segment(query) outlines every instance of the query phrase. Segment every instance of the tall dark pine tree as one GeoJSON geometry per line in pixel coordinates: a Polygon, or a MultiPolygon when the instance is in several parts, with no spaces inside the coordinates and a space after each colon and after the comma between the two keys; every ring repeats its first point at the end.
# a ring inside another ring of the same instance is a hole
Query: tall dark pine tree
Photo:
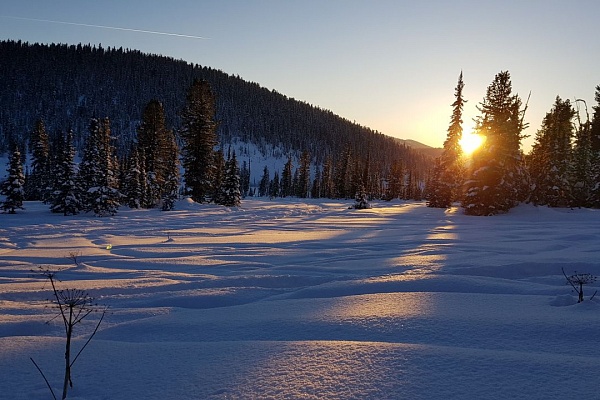
{"type": "Polygon", "coordinates": [[[270,179],[268,167],[265,165],[259,186],[258,191],[258,195],[262,197],[262,196],[266,196],[268,193],[270,179]]]}
{"type": "Polygon", "coordinates": [[[134,146],[130,152],[130,155],[125,169],[122,187],[123,202],[131,208],[136,209],[141,207],[145,197],[146,177],[145,171],[142,163],[140,159],[139,148],[140,147],[134,146]]]}
{"type": "Polygon", "coordinates": [[[142,121],[137,131],[138,145],[140,149],[139,153],[142,157],[139,161],[145,174],[146,181],[144,198],[141,205],[146,208],[152,208],[160,203],[162,188],[165,183],[165,177],[167,173],[167,163],[170,157],[170,150],[169,143],[172,133],[166,128],[165,117],[165,112],[162,103],[157,100],[151,100],[144,109],[142,116],[142,121]]]}
{"type": "Polygon", "coordinates": [[[462,151],[460,144],[462,136],[462,113],[465,101],[462,94],[464,86],[462,71],[459,78],[455,91],[455,102],[452,104],[453,110],[447,136],[439,162],[436,163],[431,183],[432,187],[429,190],[429,197],[428,206],[432,207],[445,208],[450,207],[453,202],[459,199],[460,191],[464,178],[464,173],[462,151]]]}
{"type": "Polygon", "coordinates": [[[183,158],[184,176],[187,192],[194,201],[202,203],[211,201],[215,191],[213,186],[215,170],[214,159],[214,149],[217,143],[215,115],[215,99],[209,84],[203,80],[195,80],[187,93],[186,105],[182,113],[182,123],[181,136],[183,140],[183,158]]]}
{"type": "Polygon", "coordinates": [[[310,187],[310,164],[311,160],[308,151],[304,151],[301,156],[300,161],[298,177],[297,193],[297,197],[301,198],[305,198],[309,197],[310,187]]]}
{"type": "Polygon", "coordinates": [[[280,196],[285,197],[293,195],[293,165],[291,155],[287,161],[282,172],[280,187],[280,196]]]}
{"type": "Polygon", "coordinates": [[[75,149],[73,145],[73,131],[69,130],[64,139],[63,144],[57,151],[56,163],[54,166],[54,186],[50,198],[51,205],[50,210],[54,213],[61,213],[66,216],[69,215],[75,215],[79,213],[82,207],[81,201],[79,196],[81,192],[78,187],[76,170],[74,158],[75,158],[75,149]]]}
{"type": "Polygon", "coordinates": [[[594,188],[598,181],[594,182],[594,157],[592,148],[593,136],[592,129],[593,125],[589,118],[587,110],[587,106],[583,100],[578,100],[576,103],[577,107],[576,116],[577,125],[575,135],[575,139],[572,152],[573,155],[571,164],[570,173],[572,204],[573,207],[584,207],[593,206],[592,195],[594,188]],[[585,121],[582,121],[579,104],[584,103],[586,114],[585,121]]]}
{"type": "Polygon", "coordinates": [[[277,170],[276,172],[275,170],[273,179],[270,183],[269,188],[269,194],[270,198],[276,198],[280,196],[281,196],[280,190],[281,190],[279,174],[277,170]]]}
{"type": "MultiPolygon", "coordinates": [[[[213,187],[215,188],[214,192],[212,196],[212,201],[216,204],[222,204],[225,195],[223,191],[226,172],[226,162],[224,154],[222,149],[215,150],[215,171],[213,177],[213,187]]],[[[228,151],[228,160],[231,156],[231,148],[228,151]]]]}
{"type": "Polygon", "coordinates": [[[329,198],[333,198],[335,189],[333,179],[333,163],[332,159],[330,155],[328,155],[325,160],[321,176],[321,180],[320,187],[321,197],[329,198]]]}
{"type": "Polygon", "coordinates": [[[4,213],[15,214],[17,209],[24,209],[23,204],[25,196],[24,190],[25,178],[23,171],[23,166],[21,160],[21,153],[15,145],[15,149],[12,153],[7,170],[7,177],[0,187],[0,193],[6,197],[0,206],[4,213]]]}
{"type": "Polygon", "coordinates": [[[86,142],[79,175],[83,194],[82,198],[85,211],[93,211],[96,216],[114,215],[117,211],[120,198],[118,183],[117,164],[112,143],[109,118],[101,120],[93,118],[90,123],[88,140],[86,142]]]}
{"type": "Polygon", "coordinates": [[[32,155],[31,166],[31,171],[26,183],[26,198],[29,200],[47,200],[47,195],[51,181],[50,164],[49,137],[46,131],[43,120],[37,120],[34,129],[31,134],[30,141],[31,157],[32,155]]]}
{"type": "Polygon", "coordinates": [[[477,121],[476,129],[479,135],[484,135],[486,139],[479,150],[473,154],[472,171],[466,183],[466,193],[462,203],[467,215],[491,215],[507,211],[526,198],[528,186],[528,180],[526,171],[524,167],[520,145],[524,128],[522,103],[518,95],[512,95],[512,86],[509,71],[503,71],[496,75],[493,82],[488,88],[483,102],[478,108],[481,114],[477,121]]]}
{"type": "Polygon", "coordinates": [[[541,129],[537,133],[530,159],[530,172],[532,183],[531,201],[535,204],[546,205],[553,207],[564,207],[572,205],[571,184],[570,180],[572,152],[571,143],[574,134],[572,120],[575,115],[575,111],[568,99],[563,101],[558,95],[551,111],[547,113],[543,120],[541,129]]]}
{"type": "Polygon", "coordinates": [[[596,104],[593,108],[594,111],[591,123],[590,134],[590,154],[591,180],[592,184],[590,190],[589,206],[596,208],[600,208],[600,85],[597,85],[595,93],[595,100],[596,104]]]}
{"type": "Polygon", "coordinates": [[[250,195],[250,186],[251,172],[249,162],[247,165],[246,161],[243,161],[242,167],[240,170],[240,188],[243,199],[244,198],[249,195],[250,195]]]}
{"type": "Polygon", "coordinates": [[[239,206],[241,203],[240,176],[240,172],[235,153],[234,151],[232,155],[226,162],[226,171],[222,185],[223,185],[223,198],[221,204],[230,207],[239,206]]]}
{"type": "Polygon", "coordinates": [[[164,159],[162,160],[164,163],[163,175],[164,181],[161,190],[161,209],[164,211],[169,211],[174,209],[176,200],[178,199],[179,193],[180,178],[179,165],[179,151],[175,136],[173,131],[168,131],[164,147],[166,151],[164,159]]]}

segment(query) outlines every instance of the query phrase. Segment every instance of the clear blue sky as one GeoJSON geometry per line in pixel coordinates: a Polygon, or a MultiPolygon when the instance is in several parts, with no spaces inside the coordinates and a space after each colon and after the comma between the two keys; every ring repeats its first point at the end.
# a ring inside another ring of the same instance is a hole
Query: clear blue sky
{"type": "Polygon", "coordinates": [[[476,105],[482,101],[487,87],[500,70],[510,70],[514,89],[524,99],[532,92],[526,119],[531,137],[523,142],[525,150],[529,148],[543,117],[550,109],[556,96],[585,99],[590,107],[594,105],[595,86],[600,84],[600,0],[417,1],[391,0],[175,0],[167,1],[145,0],[4,0],[0,12],[0,38],[45,43],[88,43],[127,48],[165,55],[221,70],[325,109],[391,136],[419,141],[440,148],[446,136],[459,71],[464,72],[466,106],[464,117],[466,129],[478,113],[476,105]],[[159,34],[139,31],[161,32],[201,37],[197,38],[159,34]]]}

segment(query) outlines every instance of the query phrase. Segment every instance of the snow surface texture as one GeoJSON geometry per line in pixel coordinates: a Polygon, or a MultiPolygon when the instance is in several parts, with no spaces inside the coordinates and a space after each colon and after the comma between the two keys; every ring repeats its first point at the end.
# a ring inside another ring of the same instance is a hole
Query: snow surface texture
{"type": "MultiPolygon", "coordinates": [[[[61,268],[59,287],[84,289],[110,309],[97,334],[73,367],[72,399],[573,399],[600,399],[600,345],[600,303],[589,300],[599,283],[584,288],[586,301],[580,304],[560,271],[600,274],[600,211],[521,206],[502,216],[467,217],[458,209],[433,209],[416,202],[374,203],[371,210],[348,210],[351,201],[250,200],[233,209],[180,201],[175,212],[121,209],[115,217],[53,215],[41,203],[26,203],[26,212],[0,216],[0,399],[49,399],[49,390],[28,357],[36,360],[59,395],[61,390],[65,343],[59,318],[50,321],[57,311],[46,306],[51,295],[49,283],[30,272],[39,266],[61,268]]],[[[99,317],[93,314],[76,327],[75,350],[83,344],[99,317]]]]}

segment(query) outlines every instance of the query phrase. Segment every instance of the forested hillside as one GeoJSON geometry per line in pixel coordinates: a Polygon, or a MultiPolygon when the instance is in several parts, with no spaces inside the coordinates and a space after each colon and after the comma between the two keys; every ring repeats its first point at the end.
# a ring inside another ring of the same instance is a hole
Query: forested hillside
{"type": "Polygon", "coordinates": [[[178,131],[181,122],[179,115],[185,101],[185,94],[194,79],[204,79],[210,83],[216,98],[217,133],[221,143],[226,144],[235,139],[256,145],[264,155],[285,158],[291,155],[297,159],[303,150],[308,152],[314,164],[321,165],[328,156],[335,160],[349,150],[354,158],[365,160],[371,154],[378,164],[377,169],[389,171],[392,163],[401,161],[405,171],[410,170],[422,180],[429,163],[428,158],[389,137],[349,121],[330,112],[264,88],[259,85],[214,69],[158,55],[143,54],[139,51],[91,46],[54,44],[50,45],[30,44],[19,41],[1,41],[0,46],[0,153],[7,153],[10,142],[17,143],[21,149],[26,149],[29,137],[38,119],[43,120],[49,133],[73,129],[75,147],[81,151],[91,117],[110,118],[112,135],[117,137],[117,152],[125,153],[135,138],[143,109],[151,99],[158,99],[164,106],[167,125],[178,131]]]}

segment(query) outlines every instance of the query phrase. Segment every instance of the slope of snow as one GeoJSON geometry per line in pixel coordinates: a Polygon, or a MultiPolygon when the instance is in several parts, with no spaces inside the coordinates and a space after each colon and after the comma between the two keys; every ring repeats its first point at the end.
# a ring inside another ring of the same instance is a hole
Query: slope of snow
{"type": "MultiPolygon", "coordinates": [[[[26,203],[26,211],[13,215],[0,215],[0,399],[48,399],[51,394],[29,358],[34,358],[46,374],[55,391],[60,394],[65,339],[55,309],[47,307],[50,285],[34,272],[38,266],[60,269],[58,287],[86,289],[100,304],[110,306],[99,332],[74,365],[71,399],[439,399],[536,399],[599,398],[597,376],[600,366],[600,350],[594,337],[600,326],[600,303],[591,298],[599,283],[585,287],[585,302],[578,304],[561,271],[600,274],[600,213],[596,210],[551,209],[524,205],[496,217],[468,217],[458,209],[432,209],[419,202],[380,202],[368,210],[348,210],[349,202],[329,200],[246,200],[239,209],[180,201],[173,212],[122,209],[115,217],[97,218],[87,215],[65,217],[49,213],[46,206],[36,202],[26,203]]],[[[99,317],[94,313],[76,327],[75,349],[81,348],[99,317]]]]}

